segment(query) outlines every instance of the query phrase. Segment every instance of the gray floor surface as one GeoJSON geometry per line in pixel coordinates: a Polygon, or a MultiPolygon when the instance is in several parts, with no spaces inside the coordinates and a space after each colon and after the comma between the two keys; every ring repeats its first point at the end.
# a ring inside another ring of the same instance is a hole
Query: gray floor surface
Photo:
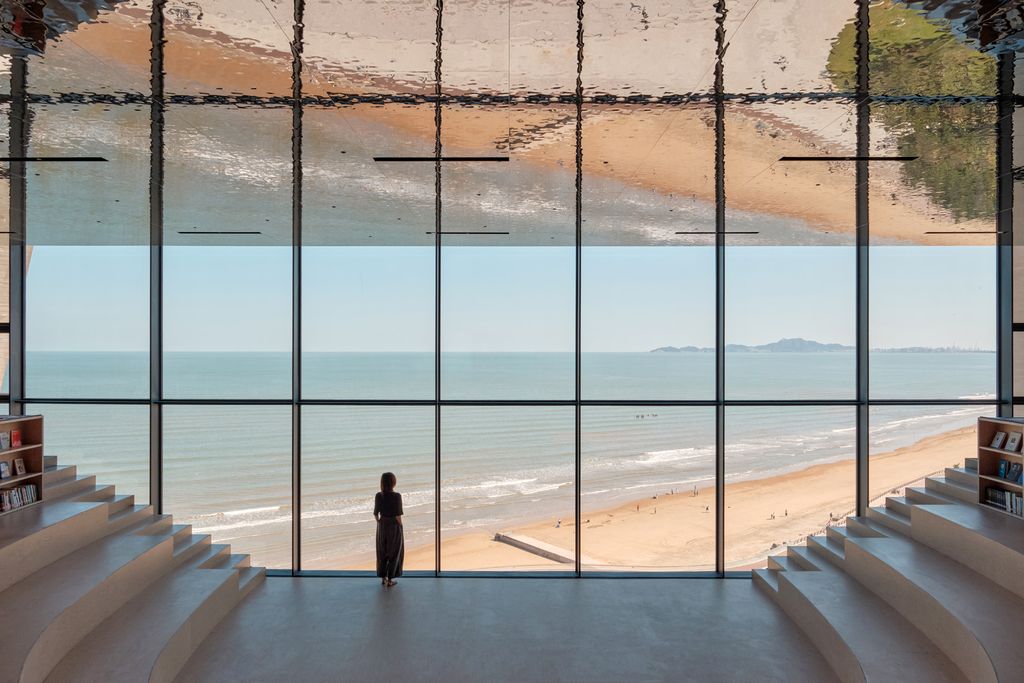
{"type": "Polygon", "coordinates": [[[315,682],[326,681],[493,681],[553,683],[563,681],[835,681],[828,665],[799,629],[748,580],[683,579],[584,579],[404,578],[397,587],[384,591],[375,579],[270,577],[212,632],[184,669],[178,681],[315,682]]]}

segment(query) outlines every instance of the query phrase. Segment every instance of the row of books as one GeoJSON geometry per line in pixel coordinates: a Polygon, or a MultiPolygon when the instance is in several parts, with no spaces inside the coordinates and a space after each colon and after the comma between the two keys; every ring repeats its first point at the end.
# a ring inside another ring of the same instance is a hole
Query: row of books
{"type": "Polygon", "coordinates": [[[5,450],[11,448],[19,448],[23,445],[22,443],[21,432],[18,430],[12,430],[9,432],[0,432],[0,450],[5,450]]]}
{"type": "Polygon", "coordinates": [[[1019,515],[1024,514],[1024,499],[1020,494],[995,488],[989,487],[986,490],[986,499],[989,504],[999,507],[1009,512],[1019,515]]]}
{"type": "Polygon", "coordinates": [[[1024,466],[1020,463],[1009,463],[1006,459],[1001,459],[999,463],[998,472],[998,477],[1011,482],[1020,483],[1024,483],[1024,466]]]}
{"type": "Polygon", "coordinates": [[[38,491],[36,485],[29,484],[0,491],[0,512],[6,512],[38,501],[38,491]]]}

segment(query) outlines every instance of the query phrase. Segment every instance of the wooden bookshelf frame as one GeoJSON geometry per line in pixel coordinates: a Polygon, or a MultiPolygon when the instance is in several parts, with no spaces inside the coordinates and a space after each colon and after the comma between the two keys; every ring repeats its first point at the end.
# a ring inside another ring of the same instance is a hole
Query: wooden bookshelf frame
{"type": "Polygon", "coordinates": [[[0,416],[0,433],[9,433],[19,430],[22,446],[0,449],[0,462],[6,462],[10,469],[11,476],[0,480],[0,491],[31,484],[36,486],[37,498],[34,502],[6,511],[0,512],[0,516],[12,514],[42,503],[44,499],[43,477],[44,471],[43,442],[43,418],[40,414],[26,416],[0,416]],[[26,470],[24,475],[15,474],[14,460],[23,458],[26,470]]]}
{"type": "Polygon", "coordinates": [[[1024,495],[1024,486],[1014,481],[998,477],[999,460],[1005,460],[1011,464],[1024,464],[1024,453],[990,446],[996,433],[1005,432],[1008,440],[1010,433],[1022,434],[1022,445],[1024,445],[1024,418],[979,417],[977,426],[978,492],[978,505],[1019,519],[1023,516],[989,503],[987,497],[987,489],[994,488],[1020,496],[1024,495]]]}

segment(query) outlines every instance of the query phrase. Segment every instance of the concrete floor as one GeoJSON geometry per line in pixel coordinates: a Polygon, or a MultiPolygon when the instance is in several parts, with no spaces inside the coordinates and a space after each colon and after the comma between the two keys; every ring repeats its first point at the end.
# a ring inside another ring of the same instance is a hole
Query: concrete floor
{"type": "Polygon", "coordinates": [[[837,680],[812,644],[750,580],[584,579],[407,578],[386,592],[374,579],[270,577],[213,631],[187,665],[177,681],[318,682],[334,681],[553,682],[564,681],[789,681],[812,682],[837,680]]]}

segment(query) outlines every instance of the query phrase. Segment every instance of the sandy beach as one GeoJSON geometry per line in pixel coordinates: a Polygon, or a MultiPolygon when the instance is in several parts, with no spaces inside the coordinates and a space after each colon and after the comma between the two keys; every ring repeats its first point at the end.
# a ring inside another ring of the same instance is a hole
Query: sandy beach
{"type": "MultiPolygon", "coordinates": [[[[800,543],[809,535],[822,532],[830,522],[830,513],[837,521],[854,512],[854,461],[844,460],[766,478],[726,484],[726,565],[735,569],[763,566],[765,557],[784,545],[800,543]]],[[[692,491],[676,491],[607,509],[583,511],[582,543],[584,556],[594,562],[589,569],[709,570],[714,566],[714,489],[700,489],[695,497],[692,491]]],[[[975,428],[969,427],[926,438],[906,447],[873,456],[870,461],[872,500],[893,493],[949,466],[958,465],[975,450],[975,428]]],[[[441,563],[444,570],[571,570],[571,565],[558,563],[493,540],[493,532],[478,532],[444,538],[441,563]]],[[[530,537],[569,551],[574,545],[575,524],[569,515],[557,529],[555,518],[499,529],[530,537]]],[[[434,547],[408,548],[406,564],[408,569],[433,567],[434,547]]],[[[372,568],[368,561],[360,567],[372,568]]]]}

